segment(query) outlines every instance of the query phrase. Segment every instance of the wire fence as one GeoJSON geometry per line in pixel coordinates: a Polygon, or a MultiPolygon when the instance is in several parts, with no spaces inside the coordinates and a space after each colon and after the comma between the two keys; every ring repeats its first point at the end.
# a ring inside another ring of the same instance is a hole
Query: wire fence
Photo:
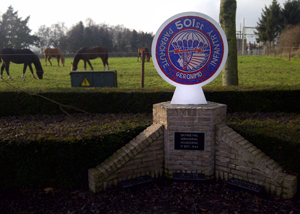
{"type": "MultiPolygon", "coordinates": [[[[108,56],[111,57],[138,57],[138,52],[108,52],[108,56]]],[[[62,52],[62,54],[63,54],[65,58],[73,58],[76,54],[75,52],[73,53],[68,52],[66,53],[67,52],[62,52]]],[[[39,58],[44,58],[44,54],[42,53],[37,53],[35,54],[39,56],[39,58]]],[[[84,53],[87,54],[94,54],[92,53],[84,53]]],[[[151,57],[151,52],[150,55],[151,57]]],[[[83,53],[82,55],[84,55],[83,53]]]]}
{"type": "MultiPolygon", "coordinates": [[[[291,47],[293,46],[287,47],[279,47],[271,48],[264,46],[265,47],[247,49],[243,51],[239,50],[237,51],[238,55],[247,55],[252,56],[250,55],[262,56],[266,56],[285,57],[293,57],[300,54],[300,48],[298,47],[291,47]]],[[[109,57],[138,57],[138,52],[108,52],[109,57]]],[[[66,52],[62,52],[63,56],[66,58],[72,58],[76,55],[75,51],[74,53],[66,52]]],[[[35,52],[36,55],[40,58],[44,58],[44,54],[40,52],[35,52]]],[[[29,54],[2,54],[3,56],[8,55],[31,55],[29,54]]],[[[151,57],[151,53],[150,51],[150,55],[151,57]]],[[[86,53],[84,54],[88,54],[90,53],[86,53]]]]}
{"type": "MultiPolygon", "coordinates": [[[[112,57],[137,57],[138,55],[138,53],[136,52],[108,52],[108,54],[112,57]]],[[[44,57],[44,54],[39,52],[36,52],[31,54],[29,53],[22,53],[18,54],[14,53],[10,54],[0,54],[3,56],[21,56],[36,55],[40,57],[44,57]]],[[[75,53],[68,53],[70,52],[64,53],[62,51],[62,53],[65,57],[70,58],[74,57],[77,54],[75,53]]],[[[96,55],[99,53],[79,53],[82,55],[96,55]]],[[[53,56],[59,55],[59,53],[55,54],[47,54],[53,56]]]]}
{"type": "Polygon", "coordinates": [[[284,57],[288,57],[290,58],[299,55],[300,51],[299,47],[298,46],[280,47],[270,48],[266,46],[259,48],[255,48],[249,49],[242,51],[243,50],[238,50],[238,55],[252,55],[265,56],[284,57]]]}

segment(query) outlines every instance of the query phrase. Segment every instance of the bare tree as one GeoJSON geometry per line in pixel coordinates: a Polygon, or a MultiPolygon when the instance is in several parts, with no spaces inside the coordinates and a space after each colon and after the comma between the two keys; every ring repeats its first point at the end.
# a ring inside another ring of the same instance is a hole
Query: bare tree
{"type": "Polygon", "coordinates": [[[39,41],[38,48],[39,46],[41,53],[46,47],[50,47],[51,45],[51,35],[50,31],[51,31],[49,27],[47,27],[44,25],[43,25],[39,27],[37,32],[34,34],[39,37],[39,41]]]}
{"type": "Polygon", "coordinates": [[[60,42],[61,38],[65,36],[67,32],[67,27],[66,27],[64,22],[58,22],[60,23],[52,24],[50,30],[51,28],[51,42],[54,47],[60,47],[60,42]]]}
{"type": "Polygon", "coordinates": [[[294,47],[298,47],[300,43],[300,26],[296,25],[291,25],[286,28],[285,29],[281,34],[279,38],[279,47],[281,48],[294,47]]]}

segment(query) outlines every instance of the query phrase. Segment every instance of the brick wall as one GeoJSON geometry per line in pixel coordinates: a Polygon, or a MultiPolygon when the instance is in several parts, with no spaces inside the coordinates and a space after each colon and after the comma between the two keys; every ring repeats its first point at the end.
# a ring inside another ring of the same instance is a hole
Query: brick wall
{"type": "Polygon", "coordinates": [[[146,175],[150,175],[152,177],[158,177],[162,176],[163,170],[163,126],[160,124],[153,124],[141,133],[135,138],[126,145],[117,151],[109,158],[99,165],[94,168],[88,169],[89,187],[92,192],[97,192],[109,186],[116,185],[120,181],[138,177],[146,175]]]}
{"type": "Polygon", "coordinates": [[[285,198],[291,198],[296,194],[297,188],[297,177],[283,172],[282,167],[277,163],[252,144],[246,140],[240,135],[230,128],[225,124],[221,124],[216,126],[215,168],[215,174],[216,178],[228,181],[232,177],[264,186],[266,192],[285,198]]]}
{"type": "Polygon", "coordinates": [[[129,143],[120,149],[104,162],[88,171],[89,181],[89,187],[91,191],[96,192],[121,181],[146,175],[153,177],[159,177],[164,174],[171,179],[174,172],[185,173],[204,173],[207,180],[215,178],[228,181],[231,178],[237,178],[246,181],[264,186],[266,191],[272,194],[285,198],[291,198],[295,196],[297,189],[297,177],[283,172],[282,167],[245,139],[240,135],[226,125],[226,105],[210,102],[206,105],[171,105],[169,101],[153,105],[153,124],[141,133],[129,143]],[[174,132],[200,132],[205,134],[204,150],[182,150],[174,148],[174,132]]]}

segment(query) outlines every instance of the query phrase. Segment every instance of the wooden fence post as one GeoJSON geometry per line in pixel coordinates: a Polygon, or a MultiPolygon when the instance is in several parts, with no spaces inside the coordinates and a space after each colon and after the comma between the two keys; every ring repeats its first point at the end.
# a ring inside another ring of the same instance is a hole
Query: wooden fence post
{"type": "Polygon", "coordinates": [[[142,65],[141,72],[142,72],[141,75],[141,87],[144,88],[144,67],[145,55],[144,51],[142,51],[141,56],[142,65]]]}

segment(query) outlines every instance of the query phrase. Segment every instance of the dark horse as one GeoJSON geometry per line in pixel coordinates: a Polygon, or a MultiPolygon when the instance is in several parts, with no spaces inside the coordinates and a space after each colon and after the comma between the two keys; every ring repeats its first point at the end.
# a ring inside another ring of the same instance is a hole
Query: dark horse
{"type": "Polygon", "coordinates": [[[36,71],[37,74],[39,79],[43,79],[43,74],[44,72],[42,68],[41,63],[37,55],[32,52],[31,50],[27,49],[19,49],[5,48],[1,50],[0,55],[2,63],[1,70],[1,78],[3,81],[3,76],[2,78],[4,67],[9,77],[12,81],[13,80],[10,75],[9,72],[9,68],[10,62],[12,62],[18,64],[24,64],[23,70],[23,74],[22,77],[24,81],[25,79],[24,75],[28,65],[28,67],[29,67],[33,77],[36,79],[35,74],[34,76],[33,70],[31,65],[32,63],[35,65],[36,71]]]}
{"type": "Polygon", "coordinates": [[[149,50],[145,47],[142,47],[138,48],[138,57],[137,62],[139,59],[139,57],[141,57],[143,50],[144,52],[144,57],[147,57],[147,62],[150,62],[150,54],[149,50]]]}
{"type": "Polygon", "coordinates": [[[86,71],[86,62],[88,63],[92,70],[94,70],[90,62],[90,59],[95,59],[99,57],[101,58],[104,66],[104,70],[105,70],[105,66],[106,64],[109,71],[108,58],[108,53],[106,48],[102,47],[94,47],[90,48],[84,47],[86,48],[81,48],[75,55],[71,68],[72,72],[73,71],[77,70],[77,66],[79,61],[82,60],[84,61],[84,68],[86,71]]]}
{"type": "Polygon", "coordinates": [[[61,66],[59,65],[59,61],[60,59],[63,66],[65,65],[65,60],[63,55],[60,49],[58,48],[46,48],[45,50],[44,48],[43,54],[44,52],[45,62],[46,67],[47,65],[47,59],[52,67],[52,65],[51,60],[50,62],[51,57],[55,57],[57,60],[58,66],[61,66]]]}

